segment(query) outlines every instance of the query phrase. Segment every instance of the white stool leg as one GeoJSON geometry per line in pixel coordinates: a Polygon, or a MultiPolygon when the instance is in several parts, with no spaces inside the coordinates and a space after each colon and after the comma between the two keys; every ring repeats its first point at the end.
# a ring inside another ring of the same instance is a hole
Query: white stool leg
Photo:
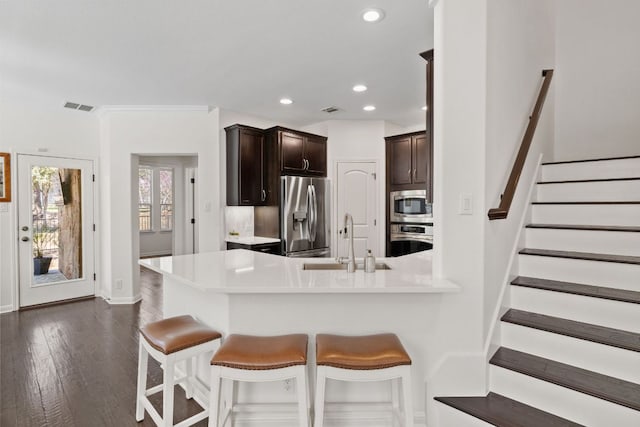
{"type": "Polygon", "coordinates": [[[412,389],[411,381],[410,366],[406,366],[404,370],[404,374],[402,376],[402,390],[404,405],[404,409],[405,427],[414,427],[413,401],[412,394],[411,388],[412,389]]]}
{"type": "Polygon", "coordinates": [[[325,371],[323,366],[317,366],[316,373],[316,389],[314,411],[314,427],[323,427],[324,409],[325,392],[326,376],[325,371]]]}
{"type": "Polygon", "coordinates": [[[192,399],[193,395],[193,384],[195,380],[194,373],[194,358],[189,358],[185,360],[186,370],[186,382],[185,386],[186,396],[187,399],[192,399]]]}
{"type": "Polygon", "coordinates": [[[163,386],[163,411],[162,416],[164,427],[172,427],[173,425],[174,393],[175,369],[175,362],[172,360],[167,360],[164,367],[163,386]]]}
{"type": "Polygon", "coordinates": [[[396,426],[396,417],[401,417],[400,406],[400,394],[399,390],[400,384],[400,378],[395,378],[391,380],[391,396],[393,415],[393,425],[396,426]]]}
{"type": "Polygon", "coordinates": [[[307,380],[306,365],[302,365],[298,371],[296,378],[296,386],[298,398],[298,411],[299,417],[300,427],[309,427],[308,405],[307,380]]]}
{"type": "Polygon", "coordinates": [[[142,402],[146,389],[148,362],[148,354],[144,346],[142,341],[144,338],[140,335],[139,342],[139,349],[138,372],[137,384],[136,403],[136,421],[141,422],[144,418],[144,407],[142,402]]]}
{"type": "Polygon", "coordinates": [[[209,418],[208,427],[219,427],[219,411],[221,380],[221,371],[220,367],[215,365],[211,367],[211,376],[209,408],[209,418]]]}

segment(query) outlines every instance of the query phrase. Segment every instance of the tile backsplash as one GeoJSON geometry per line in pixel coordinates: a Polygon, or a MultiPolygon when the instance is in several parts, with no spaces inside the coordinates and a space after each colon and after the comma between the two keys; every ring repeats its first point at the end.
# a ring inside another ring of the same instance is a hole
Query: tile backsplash
{"type": "Polygon", "coordinates": [[[252,236],[254,235],[254,207],[238,207],[234,206],[232,207],[225,207],[225,237],[228,237],[230,232],[237,232],[241,237],[252,236]]]}

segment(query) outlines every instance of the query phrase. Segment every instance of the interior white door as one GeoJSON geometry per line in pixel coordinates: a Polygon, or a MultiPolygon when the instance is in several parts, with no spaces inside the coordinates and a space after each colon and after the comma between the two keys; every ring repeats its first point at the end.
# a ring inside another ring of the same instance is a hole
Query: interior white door
{"type": "Polygon", "coordinates": [[[377,187],[376,166],[375,162],[337,162],[337,192],[336,217],[337,221],[335,229],[337,230],[337,255],[341,257],[347,257],[348,242],[340,232],[343,228],[345,212],[351,214],[354,222],[354,249],[356,258],[363,258],[369,248],[375,256],[379,255],[378,241],[377,206],[377,187]]]}
{"type": "Polygon", "coordinates": [[[95,295],[94,266],[93,162],[89,160],[27,155],[18,155],[18,178],[19,298],[21,307],[87,296],[95,295]]]}

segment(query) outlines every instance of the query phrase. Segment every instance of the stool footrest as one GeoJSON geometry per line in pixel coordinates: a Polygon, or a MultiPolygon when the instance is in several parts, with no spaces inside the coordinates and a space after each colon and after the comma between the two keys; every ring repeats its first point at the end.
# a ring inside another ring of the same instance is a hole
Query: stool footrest
{"type": "Polygon", "coordinates": [[[147,397],[142,397],[141,401],[142,401],[143,406],[148,413],[154,421],[158,427],[159,426],[162,425],[163,421],[162,418],[158,412],[152,405],[150,401],[149,401],[147,397]]]}

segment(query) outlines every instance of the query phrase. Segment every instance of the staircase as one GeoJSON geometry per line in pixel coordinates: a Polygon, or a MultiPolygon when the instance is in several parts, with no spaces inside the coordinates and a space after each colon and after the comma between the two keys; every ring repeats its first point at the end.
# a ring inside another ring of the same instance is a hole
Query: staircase
{"type": "Polygon", "coordinates": [[[440,409],[447,414],[441,426],[578,426],[609,427],[640,426],[640,156],[622,158],[546,163],[542,165],[542,180],[537,183],[537,196],[531,207],[531,223],[524,229],[526,245],[518,254],[519,276],[512,281],[510,288],[510,308],[501,318],[501,346],[489,361],[490,394],[478,397],[436,397],[440,409]]]}

